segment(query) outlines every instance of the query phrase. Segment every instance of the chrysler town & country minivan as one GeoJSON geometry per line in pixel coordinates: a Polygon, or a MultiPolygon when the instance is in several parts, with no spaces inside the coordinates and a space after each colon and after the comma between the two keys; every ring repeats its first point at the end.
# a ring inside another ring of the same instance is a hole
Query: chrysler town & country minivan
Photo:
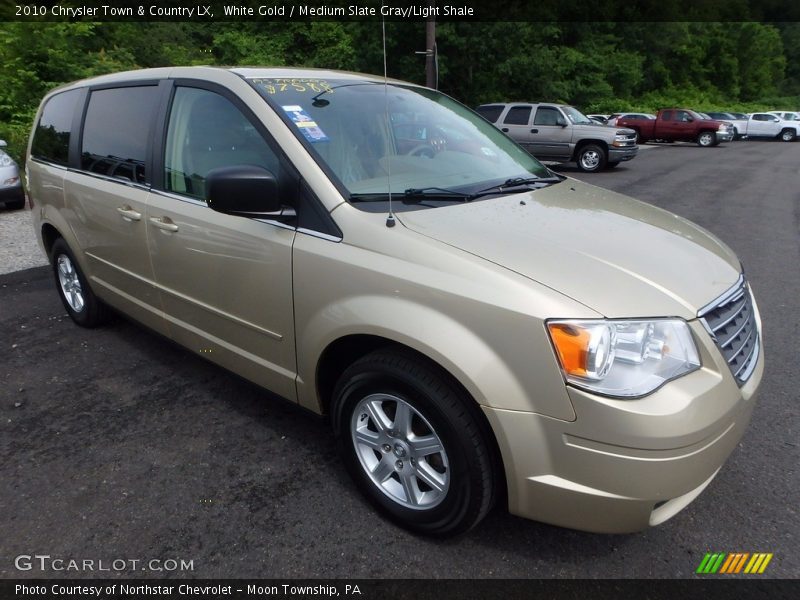
{"type": "Polygon", "coordinates": [[[628,197],[556,175],[477,114],[441,93],[411,84],[359,74],[309,69],[180,67],[126,72],[77,82],[52,91],[42,101],[31,137],[26,165],[36,234],[52,265],[57,290],[70,317],[81,326],[98,326],[112,307],[208,359],[308,409],[329,416],[343,461],[360,490],[390,519],[416,531],[444,535],[469,530],[501,499],[514,515],[596,532],[629,532],[656,525],[678,513],[709,485],[737,444],[749,420],[764,366],[758,309],[738,259],[724,243],[686,220],[628,197]]]}

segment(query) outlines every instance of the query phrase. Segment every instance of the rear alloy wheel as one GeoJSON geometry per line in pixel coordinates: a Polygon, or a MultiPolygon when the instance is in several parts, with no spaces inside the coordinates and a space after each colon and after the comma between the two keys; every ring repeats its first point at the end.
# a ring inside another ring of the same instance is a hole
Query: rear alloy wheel
{"type": "Polygon", "coordinates": [[[587,144],[578,151],[577,160],[577,164],[579,169],[585,172],[595,172],[604,168],[607,160],[605,151],[599,146],[592,144],[587,144]]]}
{"type": "Polygon", "coordinates": [[[702,147],[708,147],[716,145],[716,136],[713,132],[705,131],[700,133],[697,137],[697,144],[702,147]]]}
{"type": "Polygon", "coordinates": [[[426,534],[453,535],[469,530],[484,517],[493,504],[495,487],[493,463],[487,440],[486,426],[479,421],[474,409],[474,401],[466,396],[439,370],[411,353],[386,348],[360,358],[342,374],[334,392],[332,418],[338,446],[344,463],[359,488],[385,515],[403,527],[426,534]]]}
{"type": "Polygon", "coordinates": [[[51,253],[52,266],[59,295],[69,315],[75,323],[81,326],[90,328],[101,324],[107,320],[108,314],[108,309],[94,294],[88,284],[74,256],[63,238],[59,238],[54,242],[51,253]]]}
{"type": "Polygon", "coordinates": [[[792,129],[785,129],[781,132],[780,139],[785,142],[790,142],[795,140],[796,136],[796,131],[792,129]]]}

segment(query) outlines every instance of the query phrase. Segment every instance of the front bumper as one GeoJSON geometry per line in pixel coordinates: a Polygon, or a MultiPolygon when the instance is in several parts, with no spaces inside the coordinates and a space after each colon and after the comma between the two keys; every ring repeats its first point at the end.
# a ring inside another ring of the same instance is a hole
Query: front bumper
{"type": "MultiPolygon", "coordinates": [[[[671,382],[649,396],[636,400],[618,400],[603,398],[572,388],[568,388],[577,418],[571,423],[533,413],[483,408],[496,434],[505,465],[510,513],[557,525],[594,532],[621,533],[641,530],[669,519],[690,503],[709,484],[738,443],[750,419],[764,366],[763,351],[752,375],[742,389],[737,386],[724,360],[706,335],[709,345],[700,344],[703,368],[671,382]]],[[[702,335],[700,324],[694,321],[695,339],[702,335]]]]}
{"type": "Polygon", "coordinates": [[[630,160],[636,157],[639,150],[639,146],[623,147],[616,147],[610,146],[609,151],[608,162],[621,162],[630,160]]]}
{"type": "Polygon", "coordinates": [[[22,186],[13,186],[9,187],[0,187],[0,205],[9,202],[13,202],[24,201],[25,197],[22,186]]]}
{"type": "Polygon", "coordinates": [[[734,136],[734,129],[729,129],[726,131],[716,131],[716,138],[718,142],[728,142],[733,140],[734,136]]]}

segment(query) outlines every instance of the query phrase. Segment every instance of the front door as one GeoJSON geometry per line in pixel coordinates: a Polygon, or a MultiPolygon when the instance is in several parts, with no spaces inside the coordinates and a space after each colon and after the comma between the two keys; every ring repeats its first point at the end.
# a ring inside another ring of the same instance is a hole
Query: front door
{"type": "Polygon", "coordinates": [[[203,356],[289,399],[296,400],[295,381],[296,370],[292,294],[292,247],[296,230],[279,224],[217,213],[208,207],[205,200],[205,176],[213,168],[236,165],[257,165],[269,170],[280,180],[283,175],[278,155],[261,134],[255,118],[247,114],[246,108],[220,93],[198,87],[176,86],[168,118],[164,156],[164,182],[149,200],[146,220],[152,263],[172,338],[203,356]]]}

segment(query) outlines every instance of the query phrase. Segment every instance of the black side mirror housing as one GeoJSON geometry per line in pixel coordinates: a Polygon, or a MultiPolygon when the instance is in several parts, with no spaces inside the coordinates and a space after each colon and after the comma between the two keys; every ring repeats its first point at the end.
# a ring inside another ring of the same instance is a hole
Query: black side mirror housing
{"type": "Polygon", "coordinates": [[[559,116],[556,123],[563,128],[567,126],[567,122],[563,117],[559,116]]]}
{"type": "Polygon", "coordinates": [[[205,183],[206,201],[211,209],[221,213],[239,216],[258,218],[273,218],[285,216],[286,211],[282,210],[276,178],[269,170],[253,165],[237,165],[216,168],[208,172],[205,183]]]}

